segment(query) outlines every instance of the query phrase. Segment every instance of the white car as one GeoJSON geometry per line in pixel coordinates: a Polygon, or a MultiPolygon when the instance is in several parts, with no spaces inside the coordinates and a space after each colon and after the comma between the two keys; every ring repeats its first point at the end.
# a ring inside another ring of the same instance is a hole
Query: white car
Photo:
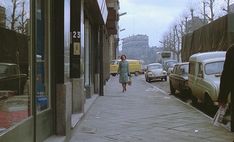
{"type": "Polygon", "coordinates": [[[220,80],[221,74],[223,70],[224,60],[225,62],[225,56],[226,52],[220,51],[218,52],[214,52],[198,53],[191,56],[189,60],[189,67],[188,84],[190,91],[190,92],[194,98],[193,97],[193,102],[200,102],[204,104],[205,108],[206,109],[210,110],[210,109],[214,108],[214,102],[216,102],[218,97],[219,91],[220,80]]]}
{"type": "Polygon", "coordinates": [[[145,76],[145,78],[147,82],[151,82],[152,80],[159,79],[167,81],[167,73],[164,69],[163,71],[163,67],[162,64],[158,63],[153,63],[148,65],[147,66],[145,76]]]}
{"type": "Polygon", "coordinates": [[[170,74],[173,70],[175,65],[176,64],[178,63],[174,63],[174,64],[172,64],[168,67],[167,72],[168,75],[170,75],[170,74]]]}

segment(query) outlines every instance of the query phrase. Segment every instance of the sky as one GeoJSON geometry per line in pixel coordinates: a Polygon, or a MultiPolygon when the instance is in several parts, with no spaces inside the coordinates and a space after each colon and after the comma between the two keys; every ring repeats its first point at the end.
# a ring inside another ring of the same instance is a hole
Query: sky
{"type": "MultiPolygon", "coordinates": [[[[185,9],[190,5],[192,0],[119,0],[120,2],[120,7],[119,11],[120,15],[122,13],[127,12],[127,14],[122,16],[120,16],[119,27],[121,29],[126,29],[123,31],[119,32],[119,35],[120,39],[134,35],[141,34],[150,36],[149,37],[149,46],[158,46],[160,45],[159,41],[162,40],[163,34],[168,31],[177,18],[184,13],[185,9]],[[187,2],[190,1],[190,3],[187,2]]],[[[121,42],[120,44],[120,49],[121,47],[121,42]]]]}

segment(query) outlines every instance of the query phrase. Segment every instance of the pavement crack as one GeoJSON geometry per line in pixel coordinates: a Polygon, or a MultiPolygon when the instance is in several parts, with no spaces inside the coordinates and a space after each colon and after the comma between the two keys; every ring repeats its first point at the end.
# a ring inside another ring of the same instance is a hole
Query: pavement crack
{"type": "Polygon", "coordinates": [[[109,140],[114,141],[119,141],[119,139],[118,138],[114,138],[119,135],[121,134],[115,134],[117,135],[113,135],[103,136],[109,140]]]}
{"type": "Polygon", "coordinates": [[[184,111],[180,111],[180,112],[171,113],[169,114],[165,114],[157,115],[157,117],[159,117],[170,116],[175,115],[185,113],[184,111]]]}
{"type": "Polygon", "coordinates": [[[94,128],[82,127],[80,131],[82,133],[92,134],[96,134],[97,130],[98,129],[94,128]]]}

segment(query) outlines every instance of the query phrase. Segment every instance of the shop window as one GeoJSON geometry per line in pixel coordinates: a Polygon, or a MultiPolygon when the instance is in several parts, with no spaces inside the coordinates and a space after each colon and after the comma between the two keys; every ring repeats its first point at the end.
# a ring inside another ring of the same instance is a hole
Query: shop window
{"type": "Polygon", "coordinates": [[[31,102],[32,102],[32,98],[30,79],[31,79],[30,72],[30,43],[31,39],[29,34],[30,16],[30,1],[28,0],[21,1],[17,0],[12,1],[0,0],[0,46],[1,50],[0,55],[0,133],[21,122],[25,119],[31,116],[32,111],[32,107],[31,102]]]}
{"type": "Polygon", "coordinates": [[[48,84],[49,75],[48,72],[48,60],[49,62],[48,55],[48,44],[46,43],[47,39],[45,27],[47,26],[45,21],[46,17],[44,4],[44,0],[37,0],[37,7],[36,11],[37,13],[36,17],[37,23],[37,29],[36,31],[37,37],[36,60],[36,103],[36,107],[38,112],[42,111],[48,108],[49,106],[48,84]]]}

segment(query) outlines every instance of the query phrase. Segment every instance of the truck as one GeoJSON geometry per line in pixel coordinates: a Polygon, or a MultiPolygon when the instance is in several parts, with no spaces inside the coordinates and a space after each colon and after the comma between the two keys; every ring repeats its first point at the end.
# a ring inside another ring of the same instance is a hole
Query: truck
{"type": "Polygon", "coordinates": [[[231,44],[234,44],[234,13],[230,14],[228,14],[220,18],[196,30],[191,33],[186,34],[182,39],[181,58],[183,62],[187,62],[188,61],[190,56],[196,53],[199,53],[213,51],[226,51],[231,44]]]}

